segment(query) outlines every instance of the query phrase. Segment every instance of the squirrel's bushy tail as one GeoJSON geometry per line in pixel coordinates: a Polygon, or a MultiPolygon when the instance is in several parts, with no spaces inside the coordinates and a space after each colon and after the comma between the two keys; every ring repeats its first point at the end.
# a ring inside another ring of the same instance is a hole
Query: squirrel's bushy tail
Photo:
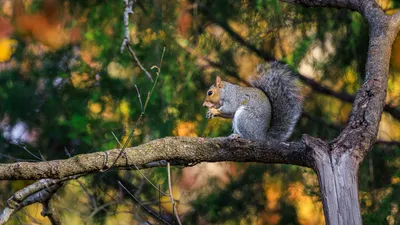
{"type": "Polygon", "coordinates": [[[262,64],[257,67],[257,76],[250,82],[253,86],[262,90],[266,93],[271,103],[272,111],[271,123],[268,132],[268,137],[277,140],[284,141],[288,139],[292,133],[296,123],[301,115],[302,109],[302,98],[299,87],[296,83],[296,74],[284,64],[279,62],[271,62],[273,63],[262,64]]]}

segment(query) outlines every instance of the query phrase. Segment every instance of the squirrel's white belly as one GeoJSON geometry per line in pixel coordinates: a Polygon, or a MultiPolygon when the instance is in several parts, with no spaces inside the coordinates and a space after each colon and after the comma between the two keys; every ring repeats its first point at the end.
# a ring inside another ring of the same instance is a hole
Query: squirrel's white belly
{"type": "Polygon", "coordinates": [[[238,119],[241,113],[244,111],[245,107],[245,105],[244,107],[243,105],[239,107],[236,111],[233,118],[232,122],[232,126],[233,132],[240,135],[241,137],[242,135],[238,128],[238,119]]]}

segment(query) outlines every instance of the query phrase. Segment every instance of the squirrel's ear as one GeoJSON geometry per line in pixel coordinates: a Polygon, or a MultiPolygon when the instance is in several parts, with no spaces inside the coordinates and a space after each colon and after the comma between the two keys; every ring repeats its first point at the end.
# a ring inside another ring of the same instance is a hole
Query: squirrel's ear
{"type": "Polygon", "coordinates": [[[220,77],[218,76],[217,75],[216,82],[216,87],[219,88],[223,88],[223,83],[220,77]]]}

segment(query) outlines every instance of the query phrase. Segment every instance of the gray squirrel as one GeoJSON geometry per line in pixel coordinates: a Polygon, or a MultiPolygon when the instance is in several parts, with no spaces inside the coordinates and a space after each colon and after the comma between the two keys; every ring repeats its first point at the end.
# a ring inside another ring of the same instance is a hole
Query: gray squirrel
{"type": "Polygon", "coordinates": [[[280,62],[273,62],[264,64],[258,66],[256,72],[257,76],[252,77],[251,83],[252,87],[244,87],[232,84],[223,80],[217,76],[215,85],[212,85],[207,92],[203,105],[209,109],[206,115],[207,119],[216,117],[232,118],[233,133],[230,137],[235,138],[239,137],[252,140],[261,141],[273,140],[280,141],[284,141],[288,139],[292,133],[295,125],[301,115],[302,109],[302,98],[299,87],[296,83],[296,75],[287,65],[280,62]]]}

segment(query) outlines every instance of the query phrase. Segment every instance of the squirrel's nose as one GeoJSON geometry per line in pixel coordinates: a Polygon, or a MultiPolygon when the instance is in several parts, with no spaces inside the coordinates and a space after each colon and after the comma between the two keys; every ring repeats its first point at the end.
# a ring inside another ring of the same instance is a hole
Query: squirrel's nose
{"type": "Polygon", "coordinates": [[[206,107],[206,102],[203,102],[202,106],[205,107],[206,107]]]}

